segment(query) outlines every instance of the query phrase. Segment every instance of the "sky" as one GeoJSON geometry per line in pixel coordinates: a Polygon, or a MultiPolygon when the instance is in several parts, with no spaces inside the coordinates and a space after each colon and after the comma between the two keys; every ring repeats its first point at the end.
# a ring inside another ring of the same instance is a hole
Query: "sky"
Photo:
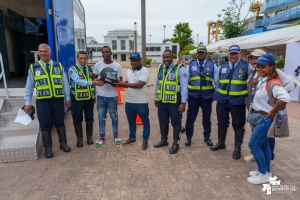
{"type": "MultiPolygon", "coordinates": [[[[189,26],[193,31],[192,36],[196,44],[198,35],[198,43],[202,42],[206,45],[207,41],[207,22],[218,20],[217,14],[222,14],[221,19],[223,19],[223,12],[222,10],[229,6],[229,0],[146,0],[146,42],[149,43],[151,34],[151,43],[161,43],[164,37],[164,29],[163,25],[166,25],[165,32],[165,38],[171,38],[176,24],[180,22],[189,22],[189,26]]],[[[87,36],[93,37],[100,43],[104,42],[103,36],[107,35],[108,31],[123,28],[134,29],[134,22],[137,22],[137,31],[138,35],[141,35],[141,0],[81,0],[85,10],[87,36]]],[[[250,4],[244,5],[243,14],[246,14],[250,4]]]]}

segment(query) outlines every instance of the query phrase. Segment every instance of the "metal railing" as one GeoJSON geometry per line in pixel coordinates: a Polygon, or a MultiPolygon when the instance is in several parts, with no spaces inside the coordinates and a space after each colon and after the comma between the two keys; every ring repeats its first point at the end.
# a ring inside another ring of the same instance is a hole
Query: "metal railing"
{"type": "Polygon", "coordinates": [[[270,17],[269,22],[270,25],[273,24],[281,22],[290,20],[300,18],[300,8],[296,8],[298,9],[293,9],[289,10],[279,13],[276,15],[272,17],[270,17]]]}
{"type": "Polygon", "coordinates": [[[292,3],[299,1],[300,0],[275,0],[267,2],[266,3],[266,9],[271,9],[273,8],[282,6],[286,6],[292,3]]]}
{"type": "Polygon", "coordinates": [[[10,97],[8,95],[8,93],[7,86],[5,72],[3,62],[2,55],[0,51],[0,62],[1,68],[0,81],[2,77],[3,79],[4,86],[6,93],[6,98],[10,97]]]}
{"type": "Polygon", "coordinates": [[[255,23],[255,27],[259,27],[268,26],[269,24],[269,19],[267,18],[262,18],[264,19],[256,20],[255,23]]]}

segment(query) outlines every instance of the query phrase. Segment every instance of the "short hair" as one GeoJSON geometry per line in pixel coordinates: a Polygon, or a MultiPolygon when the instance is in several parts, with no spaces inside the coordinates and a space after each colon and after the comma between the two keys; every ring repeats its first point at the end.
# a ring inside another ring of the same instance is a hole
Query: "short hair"
{"type": "Polygon", "coordinates": [[[87,55],[88,58],[88,55],[86,51],[81,50],[81,52],[80,50],[77,54],[77,58],[79,55],[79,54],[83,54],[87,55]]]}
{"type": "Polygon", "coordinates": [[[102,49],[107,48],[108,48],[111,53],[111,48],[108,46],[103,46],[102,49]]]}
{"type": "Polygon", "coordinates": [[[39,48],[40,47],[44,47],[48,48],[49,51],[52,52],[51,49],[51,48],[48,44],[44,43],[42,43],[37,47],[39,48]]]}
{"type": "Polygon", "coordinates": [[[168,53],[168,52],[172,54],[173,56],[173,53],[170,49],[166,49],[166,51],[165,49],[163,53],[168,53]]]}
{"type": "Polygon", "coordinates": [[[43,18],[42,23],[46,23],[46,19],[44,19],[43,18]]]}

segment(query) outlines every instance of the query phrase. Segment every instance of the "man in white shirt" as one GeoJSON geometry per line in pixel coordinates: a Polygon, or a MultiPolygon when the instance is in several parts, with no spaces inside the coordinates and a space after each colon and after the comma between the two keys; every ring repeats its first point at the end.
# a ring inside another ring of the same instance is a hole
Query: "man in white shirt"
{"type": "Polygon", "coordinates": [[[132,68],[127,70],[126,75],[125,82],[120,82],[115,84],[115,86],[128,88],[128,97],[125,106],[125,110],[127,117],[129,125],[130,132],[129,139],[123,144],[126,145],[136,142],[136,116],[139,115],[143,123],[143,139],[142,150],[146,150],[148,146],[148,141],[150,134],[149,110],[148,105],[147,90],[148,82],[150,75],[148,69],[141,65],[141,58],[139,53],[136,52],[131,54],[130,58],[132,68]]]}
{"type": "MultiPolygon", "coordinates": [[[[97,105],[99,124],[100,139],[95,143],[95,147],[101,147],[105,142],[105,125],[107,116],[107,112],[109,109],[110,116],[112,120],[112,125],[115,144],[118,145],[122,144],[121,140],[118,136],[118,120],[117,105],[118,105],[117,88],[112,84],[102,80],[100,86],[97,87],[97,105]]],[[[100,74],[104,69],[108,68],[117,74],[117,79],[122,80],[122,69],[120,65],[112,60],[111,57],[112,55],[111,48],[105,45],[102,49],[102,53],[103,61],[100,61],[95,64],[93,74],[93,80],[100,78],[100,74]]]]}

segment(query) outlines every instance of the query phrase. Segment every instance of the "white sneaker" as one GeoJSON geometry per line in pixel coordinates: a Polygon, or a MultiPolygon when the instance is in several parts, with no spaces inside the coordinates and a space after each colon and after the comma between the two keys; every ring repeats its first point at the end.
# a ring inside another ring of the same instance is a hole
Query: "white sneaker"
{"type": "Polygon", "coordinates": [[[255,160],[254,156],[253,155],[252,153],[251,155],[249,155],[245,157],[244,158],[245,162],[250,162],[255,160]]]}
{"type": "Polygon", "coordinates": [[[254,174],[256,175],[252,177],[248,177],[247,180],[249,183],[253,184],[257,184],[268,183],[270,179],[269,173],[264,174],[258,173],[259,174],[254,174]]]}
{"type": "Polygon", "coordinates": [[[258,170],[255,171],[251,171],[249,172],[249,176],[252,177],[260,173],[259,172],[258,170]]]}

